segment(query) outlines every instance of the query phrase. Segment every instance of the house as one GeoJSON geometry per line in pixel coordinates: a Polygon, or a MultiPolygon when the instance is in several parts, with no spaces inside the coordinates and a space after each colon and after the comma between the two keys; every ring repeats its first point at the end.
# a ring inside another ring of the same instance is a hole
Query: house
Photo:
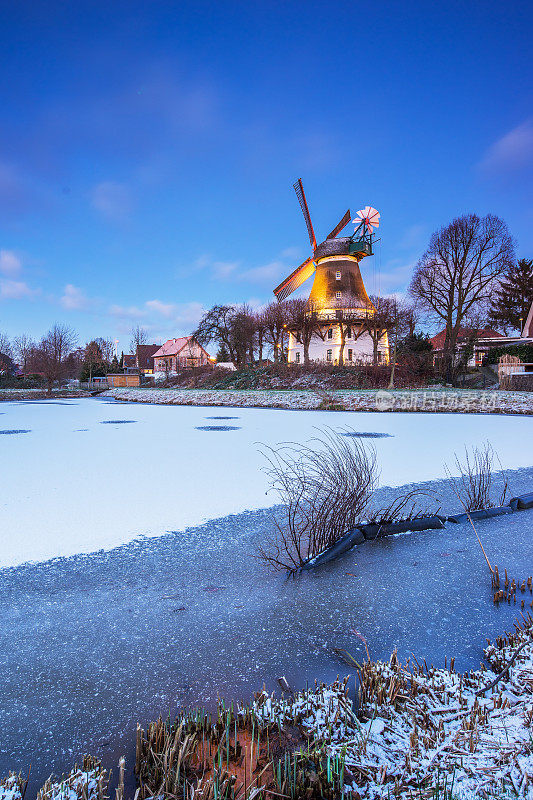
{"type": "Polygon", "coordinates": [[[154,355],[160,348],[160,344],[142,344],[137,346],[136,351],[136,366],[140,374],[148,375],[149,376],[154,374],[154,355]]]}
{"type": "MultiPolygon", "coordinates": [[[[492,348],[502,346],[516,341],[516,339],[506,337],[492,329],[488,328],[478,329],[460,326],[456,346],[457,349],[456,358],[460,358],[461,354],[471,342],[473,345],[473,351],[467,362],[467,366],[472,367],[480,366],[486,353],[492,348]]],[[[433,349],[433,357],[434,363],[436,366],[443,355],[446,336],[446,329],[444,329],[430,339],[433,349]]]]}
{"type": "Polygon", "coordinates": [[[210,357],[206,350],[191,336],[168,339],[153,355],[154,365],[154,377],[159,378],[174,374],[181,369],[207,365],[211,363],[210,357]]]}
{"type": "Polygon", "coordinates": [[[136,356],[135,354],[123,354],[123,372],[126,374],[133,374],[137,373],[137,369],[136,356]]]}

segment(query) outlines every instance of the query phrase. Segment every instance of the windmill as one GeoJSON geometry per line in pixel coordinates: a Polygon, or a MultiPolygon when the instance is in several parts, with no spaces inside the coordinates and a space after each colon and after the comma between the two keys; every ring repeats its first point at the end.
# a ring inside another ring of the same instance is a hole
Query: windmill
{"type": "Polygon", "coordinates": [[[342,237],[338,236],[350,221],[351,215],[349,209],[322,243],[317,243],[301,179],[298,179],[294,186],[306,224],[312,251],[311,255],[273,290],[279,302],[284,300],[297,289],[315,272],[315,276],[309,299],[310,307],[333,308],[340,306],[339,299],[344,305],[349,297],[353,307],[373,311],[373,307],[363,283],[359,268],[359,262],[363,257],[372,255],[372,238],[374,229],[379,226],[380,213],[369,205],[358,212],[353,222],[356,226],[354,233],[351,237],[342,237]]]}

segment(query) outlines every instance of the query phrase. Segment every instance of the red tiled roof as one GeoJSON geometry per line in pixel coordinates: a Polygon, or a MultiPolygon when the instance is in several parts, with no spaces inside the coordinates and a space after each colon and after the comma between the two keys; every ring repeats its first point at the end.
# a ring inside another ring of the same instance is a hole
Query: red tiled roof
{"type": "MultiPolygon", "coordinates": [[[[484,338],[505,338],[503,335],[489,328],[479,329],[461,327],[459,330],[457,342],[459,343],[472,336],[477,339],[484,338]]],[[[430,339],[433,349],[440,350],[444,347],[446,336],[446,330],[444,329],[430,339]]]]}
{"type": "MultiPolygon", "coordinates": [[[[170,339],[161,346],[153,355],[153,358],[165,356],[175,356],[179,354],[187,344],[194,342],[198,347],[201,347],[191,335],[187,337],[181,337],[174,339],[170,339]]],[[[204,348],[200,348],[205,352],[208,355],[204,348]]]]}
{"type": "Polygon", "coordinates": [[[123,359],[123,366],[128,368],[135,367],[136,365],[136,356],[132,354],[124,354],[123,359]]]}

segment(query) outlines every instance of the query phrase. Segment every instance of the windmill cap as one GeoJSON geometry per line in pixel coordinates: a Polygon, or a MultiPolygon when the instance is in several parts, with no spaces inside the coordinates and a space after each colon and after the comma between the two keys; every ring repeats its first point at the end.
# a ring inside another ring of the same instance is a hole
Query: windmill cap
{"type": "Polygon", "coordinates": [[[325,257],[337,255],[372,255],[372,251],[370,242],[356,242],[350,237],[338,237],[340,238],[327,239],[318,245],[314,252],[314,260],[320,259],[325,257]]]}

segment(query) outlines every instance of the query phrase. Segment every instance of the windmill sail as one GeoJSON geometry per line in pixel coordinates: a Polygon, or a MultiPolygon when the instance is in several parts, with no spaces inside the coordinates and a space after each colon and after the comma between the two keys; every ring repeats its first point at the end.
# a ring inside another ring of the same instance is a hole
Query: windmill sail
{"type": "Polygon", "coordinates": [[[294,183],[293,187],[297,195],[300,205],[307,227],[311,245],[314,251],[317,245],[314,230],[312,225],[309,211],[301,179],[298,179],[298,181],[294,183]]]}
{"type": "Polygon", "coordinates": [[[299,266],[279,285],[273,291],[280,303],[284,300],[298,288],[313,274],[315,267],[312,257],[310,257],[299,266]]]}
{"type": "Polygon", "coordinates": [[[347,225],[350,220],[351,214],[350,210],[348,209],[344,216],[337,225],[326,238],[331,239],[335,238],[343,229],[347,225]]]}

